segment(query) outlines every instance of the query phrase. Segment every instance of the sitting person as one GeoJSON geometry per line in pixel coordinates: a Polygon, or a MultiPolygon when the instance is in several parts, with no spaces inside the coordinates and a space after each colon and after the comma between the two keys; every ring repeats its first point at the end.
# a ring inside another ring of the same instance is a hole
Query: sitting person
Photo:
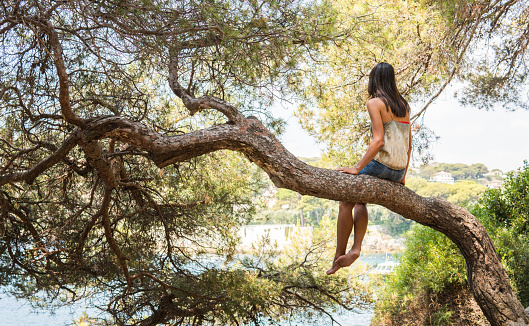
{"type": "MultiPolygon", "coordinates": [[[[366,152],[359,162],[353,168],[345,167],[336,168],[339,172],[354,174],[364,174],[405,184],[405,176],[409,163],[411,150],[410,106],[398,91],[395,80],[394,68],[389,63],[379,63],[371,71],[369,76],[368,93],[371,98],[367,103],[367,108],[371,121],[372,140],[366,152]]],[[[360,255],[362,242],[366,232],[368,223],[368,212],[365,203],[340,202],[337,226],[337,246],[332,268],[328,270],[326,274],[332,274],[343,267],[350,266],[360,255]],[[354,228],[354,240],[351,250],[346,253],[348,239],[354,228]]]]}

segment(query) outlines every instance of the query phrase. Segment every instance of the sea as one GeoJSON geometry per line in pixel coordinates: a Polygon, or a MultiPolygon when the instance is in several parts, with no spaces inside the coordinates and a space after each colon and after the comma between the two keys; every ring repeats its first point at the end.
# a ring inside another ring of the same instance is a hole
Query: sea
{"type": "MultiPolygon", "coordinates": [[[[86,306],[80,303],[70,306],[58,308],[51,312],[50,311],[36,310],[26,301],[4,293],[0,293],[0,326],[60,326],[75,325],[74,321],[84,314],[95,316],[99,314],[98,310],[86,306]]],[[[332,315],[342,326],[368,326],[373,316],[373,311],[370,309],[361,309],[363,310],[349,311],[332,315]]],[[[391,254],[377,253],[362,254],[359,260],[367,264],[373,266],[386,261],[395,261],[395,257],[391,254]]],[[[332,325],[329,318],[320,321],[315,321],[310,324],[312,326],[321,326],[332,325]]],[[[282,326],[304,326],[307,324],[293,321],[283,323],[282,326]]],[[[89,326],[85,324],[82,326],[89,326]]]]}

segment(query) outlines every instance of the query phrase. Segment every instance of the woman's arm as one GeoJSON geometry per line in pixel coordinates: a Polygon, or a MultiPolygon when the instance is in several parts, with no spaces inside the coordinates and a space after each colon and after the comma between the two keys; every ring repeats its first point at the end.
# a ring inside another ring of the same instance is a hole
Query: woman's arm
{"type": "Polygon", "coordinates": [[[368,112],[370,116],[372,127],[373,138],[366,152],[362,158],[353,168],[341,167],[335,170],[346,173],[354,174],[358,174],[377,154],[380,150],[384,144],[384,132],[381,113],[381,110],[385,110],[385,106],[381,99],[376,98],[368,101],[367,106],[368,112]]]}

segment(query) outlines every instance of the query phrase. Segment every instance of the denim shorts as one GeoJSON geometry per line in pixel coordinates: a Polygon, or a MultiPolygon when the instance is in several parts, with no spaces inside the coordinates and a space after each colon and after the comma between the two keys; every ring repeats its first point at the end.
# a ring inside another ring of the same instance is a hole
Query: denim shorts
{"type": "Polygon", "coordinates": [[[391,180],[389,181],[397,182],[401,181],[405,175],[406,169],[399,170],[395,170],[391,169],[383,164],[373,160],[369,163],[358,173],[359,175],[364,174],[376,177],[382,179],[391,180]]]}

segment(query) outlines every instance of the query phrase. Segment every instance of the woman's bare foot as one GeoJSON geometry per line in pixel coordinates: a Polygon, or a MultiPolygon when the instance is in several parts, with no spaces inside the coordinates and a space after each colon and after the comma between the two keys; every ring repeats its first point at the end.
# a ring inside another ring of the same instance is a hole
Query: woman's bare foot
{"type": "Polygon", "coordinates": [[[340,256],[333,262],[333,266],[326,272],[328,276],[329,275],[333,274],[341,268],[346,267],[351,265],[358,259],[360,255],[360,251],[356,251],[350,250],[347,254],[340,256]]]}
{"type": "Polygon", "coordinates": [[[342,267],[346,267],[351,265],[359,258],[360,254],[360,250],[356,251],[351,250],[346,254],[342,256],[340,256],[337,260],[338,264],[342,267]]]}
{"type": "Polygon", "coordinates": [[[340,266],[337,259],[335,259],[331,268],[325,273],[328,275],[334,274],[335,272],[339,270],[342,266],[340,266]]]}

